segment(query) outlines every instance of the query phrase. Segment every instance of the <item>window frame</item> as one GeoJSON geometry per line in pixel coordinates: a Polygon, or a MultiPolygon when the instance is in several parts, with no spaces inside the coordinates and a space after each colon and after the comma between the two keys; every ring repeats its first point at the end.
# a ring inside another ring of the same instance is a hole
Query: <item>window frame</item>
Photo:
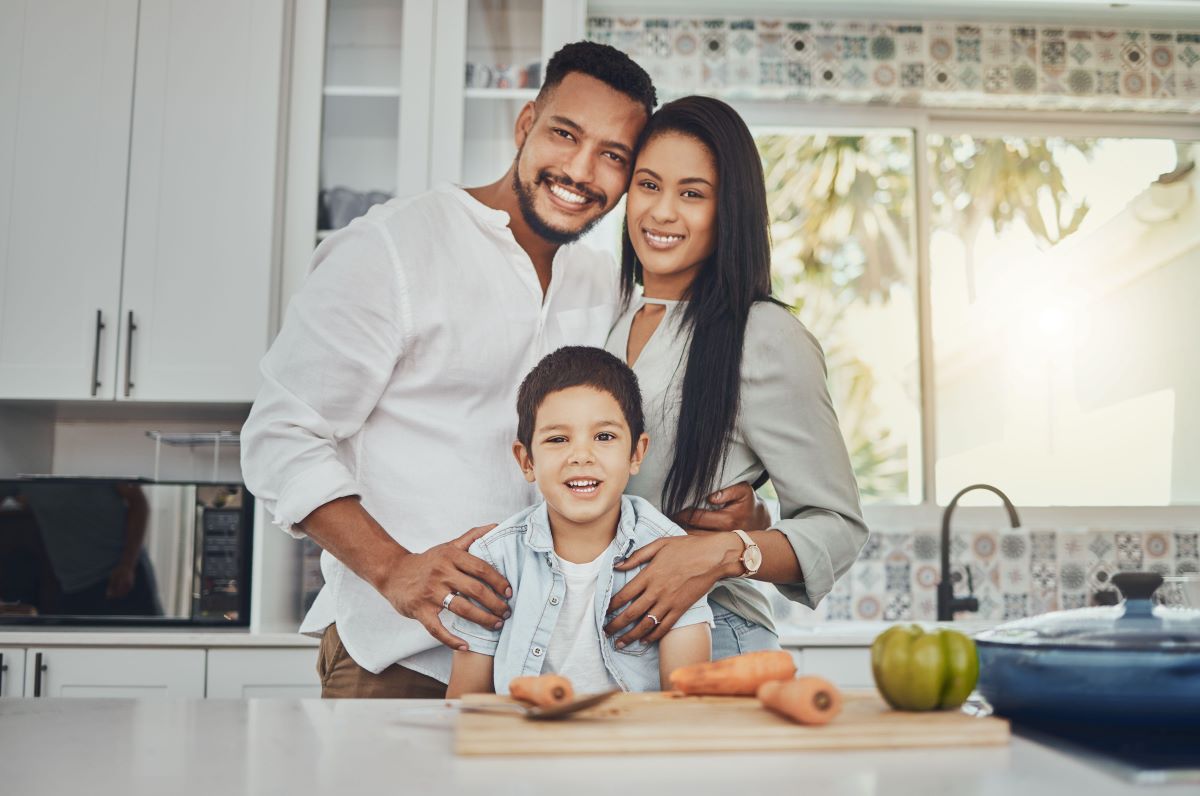
{"type": "MultiPolygon", "coordinates": [[[[1181,118],[1179,114],[1090,112],[1055,110],[967,110],[825,105],[794,101],[730,100],[755,133],[794,130],[848,134],[902,133],[911,136],[914,144],[915,242],[918,355],[920,394],[921,447],[918,453],[922,480],[919,504],[875,504],[863,506],[869,526],[878,529],[939,528],[945,506],[936,501],[936,417],[934,359],[931,319],[930,270],[930,243],[933,217],[930,164],[925,149],[930,135],[963,135],[986,136],[1163,138],[1200,141],[1200,119],[1181,118]]],[[[1024,527],[1056,527],[1072,526],[1123,529],[1195,528],[1200,526],[1200,503],[1163,506],[1041,506],[1019,507],[1024,527]]],[[[956,509],[955,526],[982,528],[994,526],[1000,516],[992,506],[996,500],[985,496],[978,505],[956,509]]]]}

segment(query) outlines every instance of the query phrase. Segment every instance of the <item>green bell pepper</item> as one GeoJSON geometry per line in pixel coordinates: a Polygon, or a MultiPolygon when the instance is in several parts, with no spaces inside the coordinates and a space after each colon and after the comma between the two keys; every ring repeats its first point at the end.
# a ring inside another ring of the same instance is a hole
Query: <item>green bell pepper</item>
{"type": "Polygon", "coordinates": [[[872,670],[876,686],[887,703],[895,709],[913,711],[957,708],[964,702],[976,685],[979,669],[977,652],[973,640],[957,631],[939,629],[928,633],[916,625],[895,625],[878,636],[871,647],[872,670]]]}

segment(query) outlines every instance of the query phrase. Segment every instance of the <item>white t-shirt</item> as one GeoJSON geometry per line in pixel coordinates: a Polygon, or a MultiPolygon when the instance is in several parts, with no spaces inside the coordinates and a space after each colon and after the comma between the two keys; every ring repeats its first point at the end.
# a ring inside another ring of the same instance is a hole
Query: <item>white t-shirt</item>
{"type": "Polygon", "coordinates": [[[599,630],[596,625],[596,613],[593,607],[599,576],[611,557],[607,549],[593,561],[583,564],[573,563],[559,558],[559,566],[564,576],[565,584],[564,600],[547,649],[543,672],[560,674],[568,678],[578,694],[596,693],[620,687],[608,672],[602,657],[599,630]]]}

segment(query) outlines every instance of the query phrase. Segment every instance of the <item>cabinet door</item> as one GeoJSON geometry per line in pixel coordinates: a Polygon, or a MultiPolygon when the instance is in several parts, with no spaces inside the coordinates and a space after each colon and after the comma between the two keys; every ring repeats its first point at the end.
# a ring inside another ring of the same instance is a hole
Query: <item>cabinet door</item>
{"type": "Polygon", "coordinates": [[[268,344],[275,247],[283,49],[285,30],[284,0],[142,0],[140,10],[119,344],[117,398],[150,401],[251,401],[258,389],[258,363],[268,344]]]}
{"type": "Polygon", "coordinates": [[[831,647],[811,647],[804,650],[800,671],[805,674],[818,675],[826,678],[839,687],[850,688],[870,688],[875,685],[871,669],[870,648],[864,646],[839,648],[831,647]]]}
{"type": "Polygon", "coordinates": [[[203,698],[205,686],[205,651],[200,649],[86,648],[30,648],[26,655],[25,694],[32,697],[119,698],[157,699],[176,698],[203,698]]]}
{"type": "Polygon", "coordinates": [[[24,693],[24,671],[25,649],[17,647],[0,647],[0,699],[22,697],[24,693]]]}
{"type": "Polygon", "coordinates": [[[314,647],[299,649],[212,649],[208,651],[207,698],[314,698],[320,696],[321,688],[316,669],[318,649],[314,647]]]}
{"type": "Polygon", "coordinates": [[[0,398],[84,399],[113,397],[117,318],[121,268],[138,0],[0,0],[0,398]]]}
{"type": "Polygon", "coordinates": [[[503,175],[516,153],[513,128],[523,105],[537,97],[546,63],[562,45],[584,38],[586,3],[581,0],[443,0],[439,4],[435,30],[433,108],[433,128],[437,133],[430,142],[430,177],[432,184],[448,181],[472,186],[490,183],[503,175]]]}

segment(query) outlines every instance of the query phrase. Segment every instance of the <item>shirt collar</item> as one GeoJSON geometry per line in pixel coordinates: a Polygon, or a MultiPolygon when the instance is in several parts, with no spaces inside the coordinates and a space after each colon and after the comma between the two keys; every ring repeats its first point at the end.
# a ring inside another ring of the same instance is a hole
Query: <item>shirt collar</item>
{"type": "MultiPolygon", "coordinates": [[[[620,517],[613,546],[619,558],[626,558],[632,551],[636,541],[637,514],[632,502],[628,496],[622,496],[620,517]]],[[[548,517],[548,505],[544,499],[528,518],[529,532],[526,538],[526,545],[533,550],[545,553],[553,553],[553,540],[548,517]]]]}
{"type": "Polygon", "coordinates": [[[509,230],[510,215],[506,212],[486,205],[478,200],[460,186],[449,183],[444,183],[437,186],[434,190],[450,194],[463,204],[470,213],[481,221],[490,226],[509,230]]]}

